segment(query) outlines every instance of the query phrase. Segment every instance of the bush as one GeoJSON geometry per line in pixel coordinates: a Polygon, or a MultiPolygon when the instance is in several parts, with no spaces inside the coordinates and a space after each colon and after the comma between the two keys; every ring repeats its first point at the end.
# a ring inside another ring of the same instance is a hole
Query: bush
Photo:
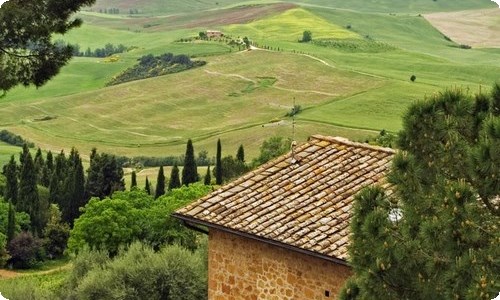
{"type": "Polygon", "coordinates": [[[167,247],[156,253],[152,248],[140,243],[133,243],[127,251],[122,250],[118,256],[113,259],[107,259],[104,263],[102,253],[85,252],[75,260],[75,267],[71,279],[63,292],[71,299],[185,299],[207,299],[207,271],[204,253],[197,251],[193,253],[176,245],[167,247]],[[90,257],[91,263],[87,263],[90,257]]]}
{"type": "Polygon", "coordinates": [[[416,76],[415,75],[411,75],[410,79],[413,83],[416,79],[416,76]]]}
{"type": "Polygon", "coordinates": [[[35,237],[29,232],[22,232],[14,237],[8,245],[7,249],[11,257],[8,262],[10,264],[15,268],[24,269],[34,268],[39,262],[43,260],[43,253],[42,244],[41,240],[35,237]]]}

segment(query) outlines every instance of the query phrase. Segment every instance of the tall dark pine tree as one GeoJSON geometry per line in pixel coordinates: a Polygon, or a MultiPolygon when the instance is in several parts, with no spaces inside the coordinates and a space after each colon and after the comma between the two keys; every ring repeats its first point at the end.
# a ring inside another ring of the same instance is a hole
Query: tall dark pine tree
{"type": "Polygon", "coordinates": [[[131,190],[137,187],[137,181],[135,169],[133,172],[132,170],[131,177],[131,184],[130,188],[131,190]]]}
{"type": "Polygon", "coordinates": [[[18,195],[18,167],[13,154],[8,164],[3,167],[3,173],[6,178],[6,184],[4,194],[5,199],[11,201],[14,205],[17,203],[18,195]]]}
{"type": "Polygon", "coordinates": [[[16,209],[20,212],[26,212],[30,217],[33,233],[36,234],[41,235],[43,228],[43,217],[37,188],[36,177],[33,160],[31,154],[29,152],[23,152],[22,166],[20,175],[18,199],[16,209]]]}
{"type": "Polygon", "coordinates": [[[181,184],[179,174],[179,169],[177,163],[175,163],[171,171],[168,188],[169,191],[173,189],[181,187],[181,184]]]}
{"type": "Polygon", "coordinates": [[[43,171],[45,167],[45,163],[42,152],[40,148],[38,148],[34,158],[34,165],[37,178],[37,183],[41,185],[42,183],[42,181],[43,171]]]}
{"type": "Polygon", "coordinates": [[[204,178],[204,185],[210,185],[211,183],[210,167],[211,166],[208,166],[206,174],[204,178]]]}
{"type": "Polygon", "coordinates": [[[245,162],[245,157],[243,145],[240,145],[237,151],[236,158],[239,161],[243,163],[245,162]]]}
{"type": "Polygon", "coordinates": [[[218,185],[222,184],[223,180],[222,160],[221,147],[221,143],[220,139],[218,139],[217,146],[216,159],[215,172],[216,184],[218,185]]]}
{"type": "Polygon", "coordinates": [[[145,184],[145,192],[149,195],[151,195],[151,187],[147,176],[146,175],[145,184]]]}
{"type": "Polygon", "coordinates": [[[14,238],[15,234],[15,209],[11,201],[9,199],[8,223],[7,224],[6,233],[7,243],[8,243],[14,238]]]}
{"type": "Polygon", "coordinates": [[[184,166],[182,172],[182,184],[187,186],[189,184],[197,182],[199,178],[198,179],[197,167],[195,158],[193,145],[191,139],[189,139],[187,143],[185,157],[184,166]]]}
{"type": "Polygon", "coordinates": [[[62,211],[62,206],[64,206],[64,200],[66,187],[65,189],[65,180],[67,176],[67,163],[64,151],[62,151],[56,156],[54,170],[52,173],[49,186],[49,202],[57,204],[62,211]]]}
{"type": "Polygon", "coordinates": [[[125,185],[123,177],[123,171],[122,167],[118,165],[115,156],[104,153],[99,155],[93,148],[90,158],[90,166],[88,170],[87,182],[85,188],[89,197],[98,197],[102,199],[112,194],[113,192],[123,190],[125,189],[125,185]]]}
{"type": "Polygon", "coordinates": [[[155,199],[165,194],[165,179],[163,166],[160,166],[158,174],[157,179],[155,194],[155,199]]]}
{"type": "Polygon", "coordinates": [[[47,189],[50,185],[50,182],[54,167],[52,152],[50,151],[49,151],[46,156],[46,160],[43,170],[42,168],[42,173],[40,181],[41,185],[47,187],[47,189]]]}
{"type": "Polygon", "coordinates": [[[67,186],[66,191],[67,197],[66,206],[63,208],[61,208],[62,216],[62,220],[72,226],[75,219],[79,217],[80,213],[80,208],[84,206],[88,202],[85,193],[85,183],[84,172],[82,162],[78,152],[73,148],[70,155],[68,159],[69,166],[67,176],[69,177],[66,184],[67,186]]]}
{"type": "Polygon", "coordinates": [[[427,101],[417,103],[410,107],[403,120],[403,129],[399,134],[399,148],[403,150],[394,157],[391,170],[387,178],[392,187],[389,192],[380,187],[369,187],[356,196],[351,223],[350,263],[354,274],[343,289],[340,299],[346,300],[361,299],[491,299],[498,295],[500,267],[498,260],[500,256],[497,203],[500,192],[499,170],[500,160],[500,117],[495,114],[494,97],[485,103],[482,95],[473,98],[460,91],[454,90],[438,94],[427,101]]]}

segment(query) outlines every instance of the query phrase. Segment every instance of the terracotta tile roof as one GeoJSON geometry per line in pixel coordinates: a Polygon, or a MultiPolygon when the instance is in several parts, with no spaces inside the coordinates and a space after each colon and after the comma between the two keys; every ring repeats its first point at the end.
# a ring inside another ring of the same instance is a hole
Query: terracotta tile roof
{"type": "Polygon", "coordinates": [[[307,143],[297,147],[292,158],[292,153],[282,156],[266,164],[199,200],[177,211],[176,215],[214,225],[276,242],[341,260],[346,260],[350,218],[354,195],[365,186],[373,184],[384,184],[384,176],[390,165],[391,160],[395,152],[391,149],[351,142],[343,138],[314,135],[307,143]]]}

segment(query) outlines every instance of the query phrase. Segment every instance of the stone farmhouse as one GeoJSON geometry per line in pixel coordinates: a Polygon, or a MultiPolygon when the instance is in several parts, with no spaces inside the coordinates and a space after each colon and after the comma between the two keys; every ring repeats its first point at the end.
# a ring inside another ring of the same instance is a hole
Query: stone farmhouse
{"type": "Polygon", "coordinates": [[[306,143],[297,147],[290,153],[265,164],[253,171],[199,200],[177,211],[174,215],[191,228],[209,233],[209,269],[208,298],[213,299],[335,299],[344,282],[352,274],[348,263],[349,223],[355,194],[367,185],[378,184],[388,186],[384,179],[395,152],[391,149],[352,142],[342,138],[314,135],[306,143]]]}

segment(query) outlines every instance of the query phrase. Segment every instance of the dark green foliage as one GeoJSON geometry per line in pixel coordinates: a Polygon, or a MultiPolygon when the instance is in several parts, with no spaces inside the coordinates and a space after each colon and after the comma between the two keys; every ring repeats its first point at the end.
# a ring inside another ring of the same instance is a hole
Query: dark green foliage
{"type": "Polygon", "coordinates": [[[272,137],[268,139],[263,142],[260,148],[260,152],[259,157],[253,160],[252,165],[257,166],[265,163],[272,159],[284,154],[290,150],[290,145],[291,141],[282,137],[276,136],[277,137],[272,137]]]}
{"type": "Polygon", "coordinates": [[[500,289],[499,277],[500,267],[496,258],[500,256],[498,222],[498,211],[493,204],[500,192],[498,177],[500,129],[499,117],[495,117],[492,109],[493,97],[478,96],[474,99],[460,91],[455,90],[442,93],[425,102],[417,103],[410,108],[405,116],[403,129],[399,134],[399,147],[405,151],[396,155],[388,179],[393,186],[390,194],[379,187],[372,187],[364,190],[356,196],[351,227],[350,263],[355,274],[341,292],[341,299],[493,299],[500,289]]]}
{"type": "Polygon", "coordinates": [[[15,209],[11,201],[9,199],[8,218],[6,232],[6,240],[8,244],[14,237],[16,232],[16,230],[15,209]]]}
{"type": "Polygon", "coordinates": [[[155,195],[155,199],[165,194],[165,179],[163,166],[160,166],[157,179],[156,186],[155,195]]]}
{"type": "Polygon", "coordinates": [[[194,150],[193,145],[191,139],[189,139],[187,143],[185,156],[184,165],[182,172],[182,184],[187,186],[189,184],[197,182],[199,180],[197,171],[197,167],[194,155],[194,150]]]}
{"type": "Polygon", "coordinates": [[[112,195],[113,192],[117,191],[121,191],[125,189],[125,186],[123,178],[123,169],[117,162],[115,156],[104,153],[102,154],[97,153],[96,149],[93,149],[90,158],[90,166],[87,171],[88,175],[85,190],[87,193],[88,197],[96,197],[103,198],[112,195]]]}
{"type": "Polygon", "coordinates": [[[69,236],[70,229],[68,224],[62,222],[61,213],[58,208],[56,204],[51,204],[49,211],[49,216],[47,224],[44,230],[44,235],[45,239],[44,246],[47,256],[52,259],[62,257],[66,247],[69,236]]]}
{"type": "Polygon", "coordinates": [[[245,162],[245,155],[243,145],[240,145],[237,151],[236,158],[239,161],[243,163],[245,162]]]}
{"type": "Polygon", "coordinates": [[[135,169],[133,172],[132,170],[131,177],[131,184],[130,189],[136,188],[137,186],[137,182],[135,169]]]}
{"type": "Polygon", "coordinates": [[[88,198],[86,197],[85,186],[85,180],[83,167],[81,159],[77,151],[73,148],[68,159],[68,168],[66,176],[67,176],[65,184],[66,188],[65,193],[66,197],[64,206],[61,207],[62,215],[62,220],[72,226],[74,221],[80,214],[80,208],[86,205],[88,198]]]}
{"type": "Polygon", "coordinates": [[[27,86],[32,84],[38,87],[45,83],[59,72],[60,68],[66,64],[71,57],[72,47],[58,47],[51,39],[52,34],[63,34],[74,27],[78,27],[81,23],[81,19],[75,19],[71,16],[83,6],[94,4],[95,0],[53,0],[41,1],[29,0],[27,1],[9,1],[3,4],[0,10],[0,30],[2,34],[0,40],[0,75],[0,90],[6,91],[20,84],[27,86]]]}
{"type": "Polygon", "coordinates": [[[26,144],[29,148],[33,148],[35,146],[34,143],[28,141],[24,139],[20,136],[13,133],[4,129],[0,131],[0,140],[4,142],[12,145],[21,147],[26,144]]]}
{"type": "Polygon", "coordinates": [[[180,188],[181,186],[180,176],[179,173],[179,169],[176,163],[172,168],[169,181],[168,190],[170,191],[173,189],[180,188]]]}
{"type": "Polygon", "coordinates": [[[151,186],[149,182],[147,175],[146,178],[145,183],[145,187],[144,189],[147,195],[151,195],[151,186]]]}
{"type": "Polygon", "coordinates": [[[177,246],[168,246],[157,252],[146,245],[134,242],[128,250],[122,251],[115,258],[102,261],[104,257],[100,254],[85,253],[82,258],[77,257],[73,273],[78,272],[79,274],[71,275],[72,279],[69,283],[66,294],[70,295],[70,299],[158,299],[173,299],[198,300],[207,298],[207,269],[203,260],[204,254],[199,251],[192,252],[177,246]],[[96,256],[93,262],[88,263],[88,256],[96,256]]]}
{"type": "Polygon", "coordinates": [[[4,192],[4,198],[11,201],[14,205],[17,203],[18,193],[18,171],[17,164],[15,160],[14,155],[12,155],[10,160],[8,164],[3,166],[3,174],[6,178],[6,184],[4,192]]]}
{"type": "Polygon", "coordinates": [[[164,75],[168,74],[180,72],[196,67],[202,66],[207,63],[204,61],[192,61],[187,55],[174,55],[171,53],[166,53],[159,56],[154,56],[151,54],[141,57],[138,64],[126,70],[106,84],[109,86],[131,81],[164,75]]]}
{"type": "Polygon", "coordinates": [[[302,42],[308,42],[312,41],[312,32],[308,30],[307,30],[303,32],[303,36],[301,40],[299,41],[302,42]]]}
{"type": "Polygon", "coordinates": [[[206,174],[204,178],[204,184],[206,185],[210,185],[211,183],[210,167],[211,166],[208,166],[206,174]]]}
{"type": "MultiPolygon", "coordinates": [[[[116,46],[110,43],[108,43],[102,48],[97,48],[93,51],[89,48],[88,47],[86,51],[79,52],[81,51],[77,51],[72,54],[75,56],[96,57],[107,57],[114,54],[125,53],[128,49],[128,48],[122,44],[120,44],[116,46]]],[[[80,49],[78,44],[77,44],[73,44],[71,45],[74,49],[76,48],[80,49]]]]}
{"type": "Polygon", "coordinates": [[[216,181],[217,186],[218,185],[222,184],[223,180],[223,174],[221,160],[222,162],[221,146],[221,142],[219,138],[217,142],[216,162],[215,169],[214,169],[216,181]]]}
{"type": "Polygon", "coordinates": [[[38,184],[42,184],[41,183],[43,172],[44,167],[45,169],[45,163],[43,157],[42,152],[40,148],[38,148],[34,159],[34,168],[36,175],[38,184]]]}
{"type": "Polygon", "coordinates": [[[54,165],[52,152],[50,151],[49,151],[46,156],[46,160],[44,168],[43,168],[41,177],[40,181],[41,185],[42,185],[48,188],[50,186],[50,182],[52,174],[54,170],[54,165]]]}
{"type": "Polygon", "coordinates": [[[225,156],[221,161],[222,170],[223,178],[223,182],[226,182],[237,177],[238,177],[248,171],[248,167],[242,162],[236,159],[232,156],[225,156]]]}
{"type": "Polygon", "coordinates": [[[32,232],[41,235],[43,228],[43,215],[47,208],[41,207],[38,192],[36,181],[36,175],[34,171],[34,164],[30,153],[28,152],[22,154],[23,159],[21,161],[22,163],[20,175],[18,200],[16,206],[17,211],[22,212],[26,212],[30,217],[32,228],[32,232]]]}
{"type": "Polygon", "coordinates": [[[28,269],[33,267],[37,265],[37,263],[43,259],[42,244],[41,240],[35,237],[29,232],[22,232],[15,236],[10,242],[7,247],[8,251],[11,256],[8,263],[13,265],[13,267],[21,269],[28,269]]]}
{"type": "Polygon", "coordinates": [[[413,83],[416,79],[416,76],[415,75],[411,75],[410,79],[413,83]]]}

